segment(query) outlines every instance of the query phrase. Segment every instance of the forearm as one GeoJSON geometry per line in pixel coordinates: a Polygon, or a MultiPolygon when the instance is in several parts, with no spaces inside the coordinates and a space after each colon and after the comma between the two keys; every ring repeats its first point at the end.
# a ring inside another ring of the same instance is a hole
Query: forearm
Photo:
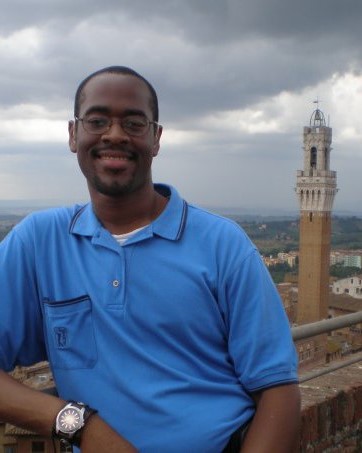
{"type": "Polygon", "coordinates": [[[54,396],[46,394],[30,388],[20,383],[4,372],[0,370],[0,420],[34,431],[45,436],[50,436],[56,416],[60,409],[65,405],[65,401],[54,396]]]}
{"type": "Polygon", "coordinates": [[[297,384],[290,384],[267,389],[260,393],[256,398],[257,409],[254,417],[242,446],[241,453],[291,453],[296,446],[299,434],[300,422],[300,393],[297,384]]]}
{"type": "MultiPolygon", "coordinates": [[[[20,383],[4,372],[0,370],[0,420],[28,429],[47,437],[51,436],[55,419],[58,413],[65,405],[66,401],[56,397],[30,388],[20,383]]],[[[82,431],[81,444],[82,452],[87,453],[97,453],[100,451],[106,451],[109,453],[133,453],[137,451],[131,444],[117,433],[96,414],[90,417],[82,431]]]]}

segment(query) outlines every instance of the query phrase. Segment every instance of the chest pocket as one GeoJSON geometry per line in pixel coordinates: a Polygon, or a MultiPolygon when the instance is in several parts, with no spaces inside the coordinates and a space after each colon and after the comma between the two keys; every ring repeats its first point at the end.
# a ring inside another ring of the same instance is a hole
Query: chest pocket
{"type": "Polygon", "coordinates": [[[96,364],[97,358],[97,351],[92,314],[92,304],[89,296],[83,296],[78,298],[65,301],[44,302],[44,309],[47,341],[48,345],[49,360],[54,368],[63,369],[74,369],[91,368],[96,364]]]}

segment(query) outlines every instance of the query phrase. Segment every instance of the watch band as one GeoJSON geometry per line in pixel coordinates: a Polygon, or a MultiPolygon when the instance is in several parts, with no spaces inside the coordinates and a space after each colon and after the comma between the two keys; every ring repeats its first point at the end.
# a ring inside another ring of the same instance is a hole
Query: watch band
{"type": "Polygon", "coordinates": [[[81,402],[67,401],[67,403],[58,413],[54,423],[52,432],[54,437],[64,442],[80,447],[82,430],[85,424],[90,417],[98,411],[81,402]],[[72,421],[66,421],[69,417],[73,419],[72,421]]]}

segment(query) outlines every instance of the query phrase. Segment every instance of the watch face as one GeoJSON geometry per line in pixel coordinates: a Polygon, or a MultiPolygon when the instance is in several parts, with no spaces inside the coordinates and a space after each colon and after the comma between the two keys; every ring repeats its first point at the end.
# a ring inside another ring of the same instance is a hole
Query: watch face
{"type": "Polygon", "coordinates": [[[59,428],[62,432],[71,433],[76,431],[82,426],[81,413],[77,408],[70,407],[72,408],[67,408],[62,411],[59,415],[59,428]]]}

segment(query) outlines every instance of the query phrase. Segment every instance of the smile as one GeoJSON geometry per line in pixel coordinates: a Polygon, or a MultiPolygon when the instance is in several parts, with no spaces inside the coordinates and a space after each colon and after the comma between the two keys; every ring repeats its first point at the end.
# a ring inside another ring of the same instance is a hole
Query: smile
{"type": "Polygon", "coordinates": [[[96,152],[95,157],[101,160],[116,161],[128,161],[135,160],[137,156],[133,153],[128,151],[124,151],[104,150],[102,151],[96,152]]]}
{"type": "Polygon", "coordinates": [[[99,156],[99,159],[106,160],[131,160],[131,157],[127,156],[112,156],[103,155],[99,156]]]}

